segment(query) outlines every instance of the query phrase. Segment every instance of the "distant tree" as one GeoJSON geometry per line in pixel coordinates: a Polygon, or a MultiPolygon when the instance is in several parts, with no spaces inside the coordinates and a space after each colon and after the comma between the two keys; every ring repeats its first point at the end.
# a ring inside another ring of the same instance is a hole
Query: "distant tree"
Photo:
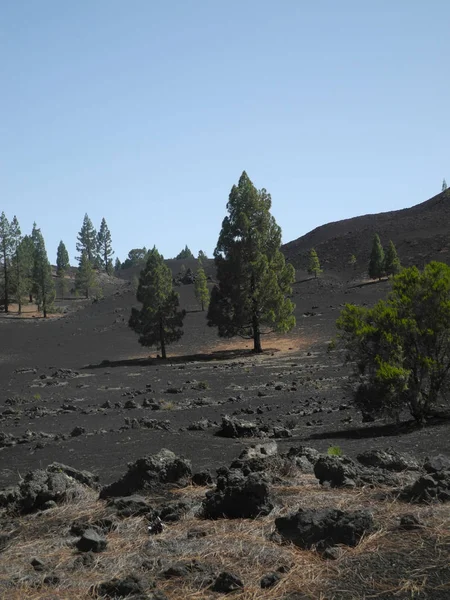
{"type": "Polygon", "coordinates": [[[364,412],[374,416],[384,414],[398,419],[403,409],[407,407],[414,418],[421,423],[433,414],[433,409],[440,402],[448,402],[448,387],[450,383],[450,267],[444,263],[430,262],[421,273],[416,267],[406,268],[392,279],[392,289],[386,300],[381,300],[372,308],[368,308],[347,304],[343,310],[337,322],[339,337],[347,352],[347,360],[354,362],[356,382],[354,403],[364,412]]]}
{"type": "Polygon", "coordinates": [[[23,237],[22,237],[19,223],[15,215],[10,225],[12,249],[11,270],[13,288],[16,301],[18,305],[18,313],[22,314],[22,308],[23,300],[26,295],[28,287],[27,275],[25,271],[25,266],[21,250],[23,237]]]}
{"type": "Polygon", "coordinates": [[[379,236],[375,233],[373,240],[372,248],[370,257],[369,266],[369,277],[373,279],[377,278],[380,279],[384,274],[384,253],[379,236]]]}
{"type": "Polygon", "coordinates": [[[281,230],[270,212],[271,198],[265,189],[258,191],[244,171],[237,185],[232,187],[227,205],[228,214],[224,219],[214,255],[219,284],[212,290],[207,318],[209,326],[217,326],[219,336],[228,338],[236,335],[253,340],[254,352],[262,352],[261,336],[271,331],[286,332],[295,327],[294,306],[289,297],[293,291],[291,286],[295,279],[295,272],[292,265],[286,265],[281,249],[281,230]]]}
{"type": "Polygon", "coordinates": [[[119,273],[122,267],[122,265],[120,259],[117,257],[116,257],[114,265],[114,271],[116,275],[119,273]]]}
{"type": "Polygon", "coordinates": [[[55,298],[55,287],[53,281],[51,270],[51,266],[46,251],[44,239],[40,230],[34,225],[33,231],[34,237],[34,248],[33,285],[32,289],[38,306],[38,310],[43,310],[44,317],[47,318],[48,312],[52,309],[55,298]]]}
{"type": "Polygon", "coordinates": [[[10,277],[10,263],[13,251],[13,242],[11,232],[11,226],[4,212],[1,213],[0,220],[0,249],[3,273],[4,293],[4,312],[9,313],[10,296],[9,295],[11,286],[10,277]]]}
{"type": "Polygon", "coordinates": [[[146,265],[140,274],[136,298],[142,305],[142,309],[133,308],[129,321],[129,325],[139,336],[139,341],[141,345],[148,347],[156,345],[161,351],[162,358],[166,358],[166,346],[180,339],[183,334],[183,322],[185,315],[185,310],[179,310],[179,296],[174,291],[172,285],[172,273],[164,262],[164,258],[154,247],[148,254],[146,265]]]}
{"type": "Polygon", "coordinates": [[[125,260],[122,265],[122,269],[127,269],[129,268],[143,265],[145,263],[148,252],[145,246],[143,248],[139,248],[133,249],[129,251],[128,256],[125,260]]]}
{"type": "Polygon", "coordinates": [[[393,242],[391,240],[385,253],[384,268],[386,275],[390,276],[395,275],[399,273],[401,269],[400,261],[398,257],[396,248],[393,242]]]}
{"type": "Polygon", "coordinates": [[[61,239],[57,249],[56,272],[59,283],[59,285],[61,296],[64,296],[67,286],[65,277],[70,267],[69,257],[68,252],[65,245],[61,239]]]}
{"type": "Polygon", "coordinates": [[[199,259],[199,267],[196,273],[195,280],[194,288],[195,294],[197,300],[200,304],[203,312],[207,306],[208,308],[210,296],[209,290],[207,284],[207,278],[201,262],[199,259]]]}
{"type": "Polygon", "coordinates": [[[318,275],[324,271],[321,269],[319,259],[316,251],[313,247],[310,251],[309,258],[308,273],[310,274],[314,274],[314,275],[316,279],[318,275]]]}
{"type": "MultiPolygon", "coordinates": [[[[29,301],[33,302],[32,293],[33,280],[34,258],[35,243],[34,243],[33,235],[25,235],[22,240],[19,248],[20,260],[23,270],[23,293],[29,295],[29,301]]],[[[36,226],[34,223],[34,230],[36,226]]]]}
{"type": "Polygon", "coordinates": [[[206,254],[203,250],[199,250],[198,255],[198,261],[201,263],[207,262],[205,261],[208,260],[208,258],[206,254]]]}
{"type": "Polygon", "coordinates": [[[185,247],[176,257],[177,260],[192,259],[194,259],[194,256],[190,249],[189,249],[187,245],[185,247]]]}
{"type": "Polygon", "coordinates": [[[91,220],[86,213],[83,222],[82,227],[77,237],[76,251],[80,253],[80,256],[76,259],[80,261],[82,255],[84,252],[93,266],[98,262],[97,243],[97,236],[96,231],[91,220]]]}
{"type": "Polygon", "coordinates": [[[102,267],[107,273],[112,274],[112,262],[110,266],[110,262],[113,255],[111,234],[107,225],[105,218],[102,218],[100,228],[97,237],[97,249],[100,263],[102,267]]]}
{"type": "Polygon", "coordinates": [[[442,192],[447,190],[447,184],[445,179],[444,177],[442,184],[442,192]]]}
{"type": "Polygon", "coordinates": [[[92,289],[96,287],[96,278],[94,269],[92,263],[88,257],[87,252],[83,252],[81,256],[78,269],[75,276],[75,289],[78,291],[82,291],[87,299],[90,297],[90,293],[92,289]]]}
{"type": "Polygon", "coordinates": [[[356,268],[357,263],[357,259],[355,255],[353,254],[352,254],[349,259],[349,263],[348,264],[354,268],[356,268]]]}

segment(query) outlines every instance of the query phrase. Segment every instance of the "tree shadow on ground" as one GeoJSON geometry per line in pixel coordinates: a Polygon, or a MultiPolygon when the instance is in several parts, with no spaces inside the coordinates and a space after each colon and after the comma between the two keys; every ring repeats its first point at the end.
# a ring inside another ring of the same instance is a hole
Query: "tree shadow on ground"
{"type": "Polygon", "coordinates": [[[104,360],[96,364],[90,364],[82,367],[82,369],[91,369],[111,367],[126,367],[131,366],[136,367],[159,366],[162,364],[180,364],[188,362],[199,362],[224,361],[239,358],[246,358],[270,354],[270,355],[279,350],[275,349],[265,349],[261,354],[255,354],[254,350],[244,349],[235,349],[231,350],[223,350],[213,351],[209,353],[198,353],[189,355],[173,356],[163,359],[159,357],[155,358],[150,357],[115,360],[104,360]]]}
{"type": "Polygon", "coordinates": [[[449,419],[449,415],[442,415],[428,420],[426,424],[422,426],[418,425],[415,420],[410,420],[399,424],[395,423],[384,424],[382,425],[364,426],[340,430],[324,431],[310,435],[307,439],[310,440],[333,439],[357,439],[376,438],[388,436],[397,436],[410,434],[424,428],[435,427],[444,425],[448,425],[449,419]]]}

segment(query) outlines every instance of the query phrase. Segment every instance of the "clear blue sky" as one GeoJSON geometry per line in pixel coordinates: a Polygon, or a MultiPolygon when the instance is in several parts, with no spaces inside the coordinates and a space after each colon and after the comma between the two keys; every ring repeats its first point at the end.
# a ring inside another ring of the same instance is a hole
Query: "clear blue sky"
{"type": "Polygon", "coordinates": [[[169,259],[185,245],[212,254],[224,218],[229,191],[245,168],[257,188],[265,187],[272,195],[272,211],[282,228],[285,243],[326,222],[363,214],[412,206],[440,192],[443,177],[450,183],[449,101],[450,97],[450,2],[446,0],[316,0],[159,0],[2,0],[0,7],[0,205],[10,219],[16,213],[24,233],[29,233],[34,219],[44,234],[50,259],[54,262],[58,240],[63,239],[73,260],[76,236],[86,211],[98,229],[104,215],[110,228],[116,253],[122,261],[131,248],[155,245],[169,259]]]}

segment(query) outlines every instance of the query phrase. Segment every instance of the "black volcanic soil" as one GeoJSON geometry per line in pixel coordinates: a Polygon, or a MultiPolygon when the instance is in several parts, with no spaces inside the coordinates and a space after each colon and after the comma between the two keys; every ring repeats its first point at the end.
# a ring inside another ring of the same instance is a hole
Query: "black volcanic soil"
{"type": "Polygon", "coordinates": [[[331,445],[339,445],[346,454],[353,455],[368,448],[384,448],[389,446],[421,456],[448,451],[449,422],[436,422],[420,430],[404,424],[399,428],[380,421],[363,425],[360,415],[352,409],[346,383],[349,371],[338,354],[327,352],[327,343],[335,334],[334,323],[344,302],[370,305],[388,292],[390,282],[363,285],[336,275],[326,275],[315,281],[299,271],[294,289],[298,325],[289,336],[265,338],[265,353],[257,357],[249,352],[251,344],[238,339],[222,341],[206,325],[205,313],[199,311],[191,285],[180,286],[181,303],[188,311],[183,339],[169,349],[171,356],[167,361],[159,360],[138,345],[137,336],[126,326],[134,295],[128,282],[119,282],[113,294],[54,320],[33,319],[23,320],[0,317],[0,377],[2,384],[0,403],[0,432],[12,435],[19,443],[0,449],[0,487],[15,483],[28,470],[47,465],[55,460],[99,474],[102,483],[108,483],[123,473],[128,462],[165,447],[192,460],[194,471],[229,464],[251,440],[229,440],[215,435],[223,415],[234,415],[270,426],[287,426],[293,430],[293,437],[279,440],[280,450],[302,444],[325,450],[331,445]],[[216,424],[204,431],[188,431],[189,424],[205,418],[216,424]],[[142,428],[136,422],[143,418],[158,420],[160,429],[142,428]],[[137,404],[137,408],[126,408],[125,403],[132,400],[137,404]],[[70,436],[75,428],[80,428],[80,435],[70,436]],[[39,431],[59,438],[41,436],[39,431]]]}

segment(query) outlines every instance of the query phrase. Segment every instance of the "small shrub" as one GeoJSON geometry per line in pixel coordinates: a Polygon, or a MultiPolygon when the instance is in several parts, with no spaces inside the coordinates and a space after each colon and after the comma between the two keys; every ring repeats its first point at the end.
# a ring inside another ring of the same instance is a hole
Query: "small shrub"
{"type": "Polygon", "coordinates": [[[196,383],[195,387],[199,390],[206,390],[210,389],[210,387],[207,381],[200,381],[196,383]]]}
{"type": "Polygon", "coordinates": [[[35,393],[33,396],[33,400],[36,401],[40,401],[41,399],[41,395],[39,393],[35,393]]]}
{"type": "Polygon", "coordinates": [[[339,446],[335,445],[337,446],[330,446],[327,451],[328,456],[342,456],[343,454],[342,450],[339,446]]]}

